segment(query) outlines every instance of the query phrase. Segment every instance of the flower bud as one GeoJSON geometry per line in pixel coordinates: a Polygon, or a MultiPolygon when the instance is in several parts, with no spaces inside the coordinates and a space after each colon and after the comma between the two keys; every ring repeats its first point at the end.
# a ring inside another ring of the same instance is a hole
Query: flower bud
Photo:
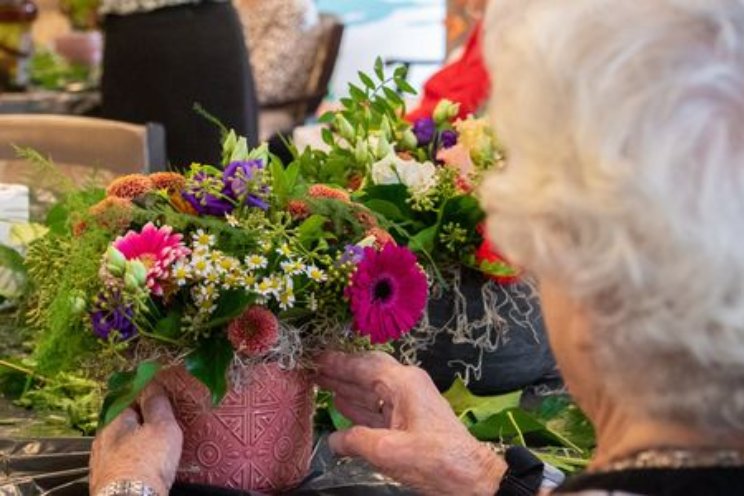
{"type": "Polygon", "coordinates": [[[410,128],[403,133],[401,140],[401,144],[405,149],[410,150],[415,150],[418,144],[418,140],[416,136],[410,128]]]}
{"type": "Polygon", "coordinates": [[[355,138],[355,132],[353,126],[349,122],[341,113],[336,115],[335,124],[336,128],[341,136],[349,142],[353,142],[355,138]]]}
{"type": "Polygon", "coordinates": [[[369,163],[371,157],[369,152],[368,145],[363,140],[359,140],[356,145],[354,153],[355,159],[359,164],[365,164],[369,163]]]}
{"type": "Polygon", "coordinates": [[[127,260],[123,254],[119,250],[112,246],[110,246],[106,252],[105,257],[105,262],[108,270],[112,275],[117,276],[122,275],[126,267],[127,260]]]}
{"type": "Polygon", "coordinates": [[[388,141],[384,136],[380,136],[377,145],[376,154],[376,158],[381,159],[387,156],[394,151],[392,147],[388,141]]]}
{"type": "Polygon", "coordinates": [[[437,105],[433,113],[433,118],[437,124],[442,124],[453,119],[459,115],[460,106],[459,102],[458,104],[446,99],[442,99],[437,105]]]}
{"type": "Polygon", "coordinates": [[[136,291],[140,289],[140,285],[136,278],[133,274],[129,273],[128,273],[124,276],[125,288],[132,291],[136,291]]]}
{"type": "Polygon", "coordinates": [[[76,315],[81,313],[85,310],[86,306],[86,300],[79,295],[70,297],[70,306],[72,310],[76,315]]]}
{"type": "Polygon", "coordinates": [[[383,116],[382,121],[380,127],[380,132],[383,137],[388,140],[391,140],[393,135],[392,128],[391,128],[389,120],[387,116],[383,116]]]}
{"type": "Polygon", "coordinates": [[[131,274],[137,282],[139,286],[144,287],[146,283],[147,277],[147,269],[141,261],[138,260],[134,260],[127,263],[126,274],[131,274]]]}

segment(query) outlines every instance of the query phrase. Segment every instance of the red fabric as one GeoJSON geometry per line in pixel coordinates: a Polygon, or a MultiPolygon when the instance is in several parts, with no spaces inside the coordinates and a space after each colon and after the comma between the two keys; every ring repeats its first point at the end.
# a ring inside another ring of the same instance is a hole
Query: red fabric
{"type": "Polygon", "coordinates": [[[467,42],[463,53],[460,58],[444,67],[430,78],[425,85],[421,105],[406,116],[410,123],[425,117],[431,117],[434,109],[440,100],[447,99],[461,104],[459,117],[464,118],[477,111],[488,98],[490,91],[490,79],[483,56],[482,43],[482,22],[478,22],[467,42]]]}

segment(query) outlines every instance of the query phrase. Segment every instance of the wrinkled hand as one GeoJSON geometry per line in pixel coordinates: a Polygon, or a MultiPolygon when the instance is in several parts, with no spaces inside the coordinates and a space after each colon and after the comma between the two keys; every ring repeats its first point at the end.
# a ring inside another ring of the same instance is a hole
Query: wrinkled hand
{"type": "Polygon", "coordinates": [[[332,449],[339,455],[362,457],[383,473],[423,494],[452,495],[494,495],[506,468],[505,462],[484,445],[471,436],[423,369],[401,365],[389,355],[382,353],[351,354],[327,353],[319,358],[318,385],[335,392],[335,407],[357,425],[348,430],[332,434],[329,440],[332,449]]]}
{"type": "Polygon", "coordinates": [[[127,409],[109,425],[100,432],[93,444],[90,465],[90,493],[95,494],[108,484],[122,480],[141,481],[152,487],[161,496],[167,495],[174,481],[181,454],[182,444],[182,433],[175,419],[170,402],[160,386],[152,384],[143,393],[138,402],[140,414],[131,408],[127,409]]]}

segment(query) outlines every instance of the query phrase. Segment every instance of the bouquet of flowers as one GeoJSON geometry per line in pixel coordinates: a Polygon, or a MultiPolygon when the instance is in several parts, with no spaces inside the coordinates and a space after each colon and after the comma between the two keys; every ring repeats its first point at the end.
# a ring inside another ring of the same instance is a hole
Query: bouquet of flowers
{"type": "MultiPolygon", "coordinates": [[[[104,188],[70,189],[48,213],[45,233],[28,246],[25,261],[27,284],[22,303],[29,325],[37,334],[35,359],[42,374],[83,370],[93,377],[112,375],[100,420],[105,424],[126,408],[162,369],[180,366],[208,389],[212,404],[218,406],[245,372],[269,363],[287,371],[310,368],[313,355],[325,349],[363,350],[393,342],[413,330],[425,314],[429,287],[438,281],[443,284],[442,268],[462,264],[506,281],[518,273],[490,247],[480,227],[485,217],[474,192],[485,173],[502,165],[504,156],[491,129],[480,119],[456,120],[457,104],[443,100],[431,118],[408,124],[402,95],[413,92],[401,68],[388,78],[379,59],[372,76],[360,72],[360,85],[352,85],[341,110],[323,115],[325,149],[296,150],[292,163],[282,164],[264,145],[250,150],[245,139],[223,128],[221,164],[192,164],[185,173],[171,172],[122,176],[104,188]]],[[[219,419],[235,432],[234,423],[219,419]]]]}

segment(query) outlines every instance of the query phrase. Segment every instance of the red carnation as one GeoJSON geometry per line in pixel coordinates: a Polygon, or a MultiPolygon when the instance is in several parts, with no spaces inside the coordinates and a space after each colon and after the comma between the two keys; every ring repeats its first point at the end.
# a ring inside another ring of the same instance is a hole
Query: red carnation
{"type": "Polygon", "coordinates": [[[279,323],[275,315],[266,308],[256,305],[248,308],[243,314],[231,321],[228,327],[228,338],[232,345],[237,352],[250,357],[255,357],[263,355],[270,351],[277,344],[279,331],[279,323]]]}

